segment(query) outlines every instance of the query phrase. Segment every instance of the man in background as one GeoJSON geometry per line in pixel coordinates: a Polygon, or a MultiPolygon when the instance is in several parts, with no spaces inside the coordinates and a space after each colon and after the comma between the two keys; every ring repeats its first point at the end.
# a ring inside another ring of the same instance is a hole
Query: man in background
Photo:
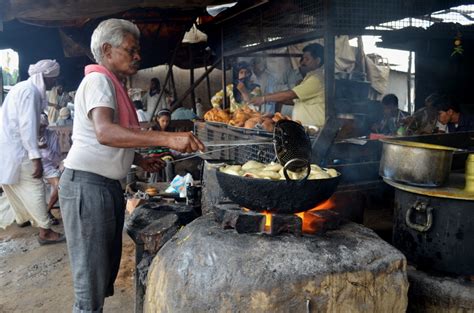
{"type": "MultiPolygon", "coordinates": [[[[276,92],[279,84],[276,78],[270,72],[267,67],[266,59],[261,57],[255,57],[251,62],[253,73],[255,78],[254,82],[261,87],[261,94],[268,94],[276,92]]],[[[260,112],[271,113],[275,113],[276,102],[267,102],[261,106],[260,112]]]]}
{"type": "Polygon", "coordinates": [[[44,183],[42,179],[43,169],[40,150],[38,144],[40,120],[40,114],[47,105],[46,90],[50,90],[55,85],[55,81],[60,72],[60,65],[55,60],[42,60],[30,66],[28,71],[29,79],[15,85],[8,94],[0,110],[0,183],[15,213],[15,219],[18,224],[30,223],[34,226],[39,228],[38,240],[40,244],[49,244],[62,242],[66,239],[63,235],[52,230],[45,199],[44,183]]]}
{"type": "Polygon", "coordinates": [[[158,104],[159,97],[161,90],[161,86],[160,82],[158,78],[155,77],[150,80],[150,85],[149,90],[142,99],[143,107],[147,114],[147,118],[150,122],[153,116],[159,111],[163,109],[170,109],[166,102],[165,95],[163,94],[161,99],[158,104]]]}
{"type": "Polygon", "coordinates": [[[404,126],[405,120],[409,114],[399,109],[398,102],[398,97],[394,94],[388,94],[383,97],[381,102],[383,107],[383,116],[381,120],[377,123],[372,126],[372,130],[377,133],[387,135],[404,135],[405,131],[404,126]]]}
{"type": "Polygon", "coordinates": [[[268,94],[261,97],[255,97],[249,103],[256,105],[262,105],[268,102],[282,102],[286,103],[294,99],[294,106],[292,119],[300,121],[304,124],[322,127],[325,123],[325,98],[323,65],[324,63],[324,49],[320,44],[315,43],[307,45],[303,49],[303,56],[300,62],[300,70],[304,78],[302,82],[291,89],[284,91],[268,94]]]}
{"type": "Polygon", "coordinates": [[[62,108],[67,107],[68,102],[70,102],[71,98],[68,93],[64,91],[63,83],[59,82],[48,92],[48,109],[47,113],[48,117],[48,123],[51,124],[57,123],[56,122],[59,117],[59,113],[62,108]]]}
{"type": "Polygon", "coordinates": [[[474,131],[474,115],[464,113],[460,112],[459,106],[455,104],[450,101],[445,101],[437,105],[438,113],[438,121],[442,124],[447,126],[447,133],[461,132],[474,131]]]}

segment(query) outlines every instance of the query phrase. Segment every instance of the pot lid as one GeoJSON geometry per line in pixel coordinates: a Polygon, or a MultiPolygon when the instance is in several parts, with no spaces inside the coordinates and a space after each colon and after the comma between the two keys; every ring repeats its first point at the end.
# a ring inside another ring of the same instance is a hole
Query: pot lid
{"type": "Polygon", "coordinates": [[[380,139],[381,142],[389,144],[393,144],[403,146],[415,148],[421,148],[435,150],[459,151],[464,151],[464,150],[446,146],[417,142],[400,140],[392,139],[380,139]]]}
{"type": "Polygon", "coordinates": [[[474,201],[474,193],[465,191],[464,187],[465,185],[465,178],[464,174],[458,173],[452,173],[449,177],[448,181],[445,186],[435,187],[423,187],[413,186],[401,183],[395,182],[386,178],[382,178],[386,183],[398,189],[409,192],[427,196],[452,199],[474,201]]]}

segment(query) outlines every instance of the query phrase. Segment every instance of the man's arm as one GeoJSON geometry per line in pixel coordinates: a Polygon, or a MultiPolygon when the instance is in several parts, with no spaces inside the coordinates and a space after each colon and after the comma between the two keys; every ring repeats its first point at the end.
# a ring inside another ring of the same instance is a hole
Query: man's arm
{"type": "Polygon", "coordinates": [[[250,100],[250,104],[255,105],[261,105],[265,103],[266,102],[287,102],[291,100],[296,99],[297,97],[296,93],[292,90],[285,90],[287,91],[283,91],[275,93],[265,95],[261,97],[255,97],[250,100]]]}
{"type": "Polygon", "coordinates": [[[33,163],[33,167],[34,169],[32,174],[33,178],[41,178],[43,173],[41,158],[41,156],[38,145],[38,126],[39,104],[35,101],[41,101],[38,96],[36,100],[32,91],[18,101],[19,123],[19,130],[22,143],[23,146],[28,153],[28,157],[33,163]]]}
{"type": "Polygon", "coordinates": [[[199,150],[204,150],[205,148],[201,141],[190,132],[180,132],[172,133],[156,131],[151,131],[131,130],[123,127],[113,122],[113,118],[114,110],[107,107],[96,107],[91,110],[91,116],[98,142],[104,145],[119,148],[130,148],[154,146],[165,146],[181,152],[193,152],[199,150]]]}
{"type": "Polygon", "coordinates": [[[161,158],[156,157],[148,158],[144,158],[141,154],[137,153],[135,153],[133,164],[140,166],[142,169],[148,172],[157,172],[163,168],[166,164],[161,158]]]}

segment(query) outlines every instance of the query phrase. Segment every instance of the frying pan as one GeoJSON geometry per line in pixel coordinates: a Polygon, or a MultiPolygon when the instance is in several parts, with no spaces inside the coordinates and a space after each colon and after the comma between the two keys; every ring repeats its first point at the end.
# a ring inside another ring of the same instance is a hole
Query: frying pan
{"type": "Polygon", "coordinates": [[[310,180],[306,179],[298,180],[270,180],[238,176],[229,174],[216,170],[217,179],[221,188],[226,196],[236,203],[246,208],[256,211],[266,211],[276,213],[292,214],[308,210],[329,199],[336,190],[340,179],[340,175],[331,178],[310,180]]]}

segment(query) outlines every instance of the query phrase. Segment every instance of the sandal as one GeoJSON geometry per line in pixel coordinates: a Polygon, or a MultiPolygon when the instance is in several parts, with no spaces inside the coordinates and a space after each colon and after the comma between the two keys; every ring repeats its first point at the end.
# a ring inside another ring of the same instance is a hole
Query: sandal
{"type": "Polygon", "coordinates": [[[50,220],[52,225],[59,225],[59,220],[50,212],[48,212],[48,217],[50,220]]]}
{"type": "Polygon", "coordinates": [[[66,240],[66,238],[64,234],[59,234],[61,235],[57,238],[59,239],[52,240],[46,239],[42,239],[39,237],[38,236],[38,241],[40,245],[46,245],[59,243],[67,241],[66,240]]]}

